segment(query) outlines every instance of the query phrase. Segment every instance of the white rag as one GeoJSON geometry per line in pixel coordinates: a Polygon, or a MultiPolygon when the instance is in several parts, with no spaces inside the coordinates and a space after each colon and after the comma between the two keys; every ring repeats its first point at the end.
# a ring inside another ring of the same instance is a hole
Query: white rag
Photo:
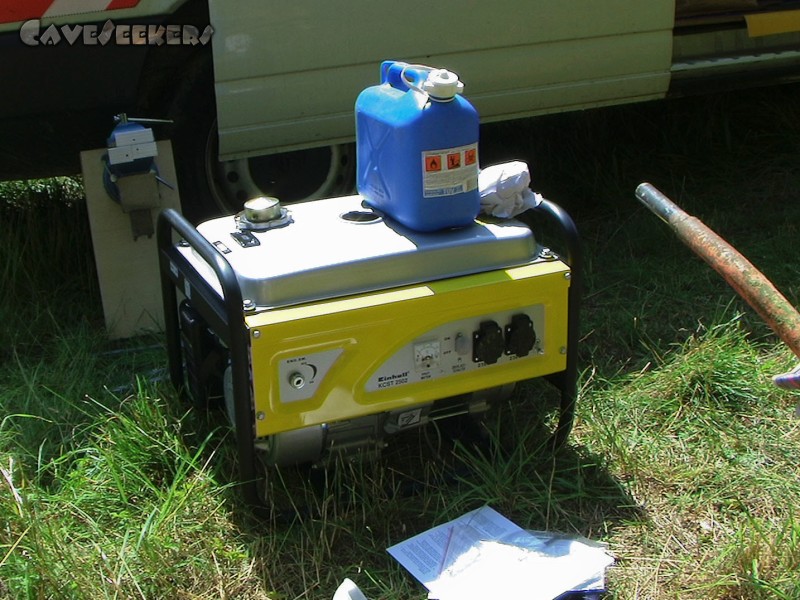
{"type": "Polygon", "coordinates": [[[481,211],[485,214],[503,218],[513,217],[529,209],[538,206],[542,199],[540,195],[534,193],[529,187],[531,179],[527,164],[521,161],[514,161],[490,166],[480,171],[478,178],[478,185],[480,197],[481,211]]]}

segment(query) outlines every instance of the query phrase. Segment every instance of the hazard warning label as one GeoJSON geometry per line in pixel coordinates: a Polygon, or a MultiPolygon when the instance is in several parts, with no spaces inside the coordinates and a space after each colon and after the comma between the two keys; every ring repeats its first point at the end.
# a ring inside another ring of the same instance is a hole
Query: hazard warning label
{"type": "Polygon", "coordinates": [[[434,155],[426,156],[425,161],[425,172],[434,172],[441,171],[442,164],[440,155],[435,154],[434,155]]]}
{"type": "Polygon", "coordinates": [[[423,196],[427,198],[444,197],[471,191],[477,188],[478,182],[478,172],[477,143],[465,146],[422,152],[423,176],[423,196]]]}

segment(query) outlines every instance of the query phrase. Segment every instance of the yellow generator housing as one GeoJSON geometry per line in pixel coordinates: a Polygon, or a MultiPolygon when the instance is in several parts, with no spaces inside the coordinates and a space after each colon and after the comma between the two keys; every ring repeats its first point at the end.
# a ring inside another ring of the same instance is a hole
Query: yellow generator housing
{"type": "MultiPolygon", "coordinates": [[[[517,381],[549,375],[562,390],[562,413],[557,435],[562,441],[569,432],[575,400],[576,283],[575,268],[535,241],[530,227],[517,220],[480,220],[471,227],[434,233],[413,232],[361,207],[359,196],[314,201],[264,212],[247,209],[242,214],[211,220],[195,228],[173,211],[165,211],[159,220],[159,248],[172,382],[201,406],[219,395],[235,428],[242,482],[254,481],[256,452],[268,464],[316,463],[334,455],[357,455],[379,452],[391,434],[457,414],[487,411],[493,399],[507,395],[517,381]]],[[[573,256],[578,250],[572,222],[558,207],[546,202],[537,212],[554,215],[564,227],[573,256]]]]}

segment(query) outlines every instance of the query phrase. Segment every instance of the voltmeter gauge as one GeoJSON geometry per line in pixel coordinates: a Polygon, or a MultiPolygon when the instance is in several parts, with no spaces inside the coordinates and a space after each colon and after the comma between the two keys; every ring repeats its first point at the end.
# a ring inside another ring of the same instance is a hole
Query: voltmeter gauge
{"type": "Polygon", "coordinates": [[[414,356],[415,366],[418,371],[423,371],[438,366],[440,360],[441,348],[439,340],[432,340],[423,342],[415,343],[413,347],[414,351],[414,356]]]}

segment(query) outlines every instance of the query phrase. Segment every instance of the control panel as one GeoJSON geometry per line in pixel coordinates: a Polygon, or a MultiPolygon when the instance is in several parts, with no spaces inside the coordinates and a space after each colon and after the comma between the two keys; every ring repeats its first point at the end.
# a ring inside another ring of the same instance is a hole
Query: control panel
{"type": "Polygon", "coordinates": [[[391,356],[368,380],[365,387],[366,391],[374,391],[453,375],[522,359],[533,359],[544,354],[545,315],[543,305],[536,305],[487,315],[474,318],[457,320],[440,326],[418,337],[391,356]]]}

